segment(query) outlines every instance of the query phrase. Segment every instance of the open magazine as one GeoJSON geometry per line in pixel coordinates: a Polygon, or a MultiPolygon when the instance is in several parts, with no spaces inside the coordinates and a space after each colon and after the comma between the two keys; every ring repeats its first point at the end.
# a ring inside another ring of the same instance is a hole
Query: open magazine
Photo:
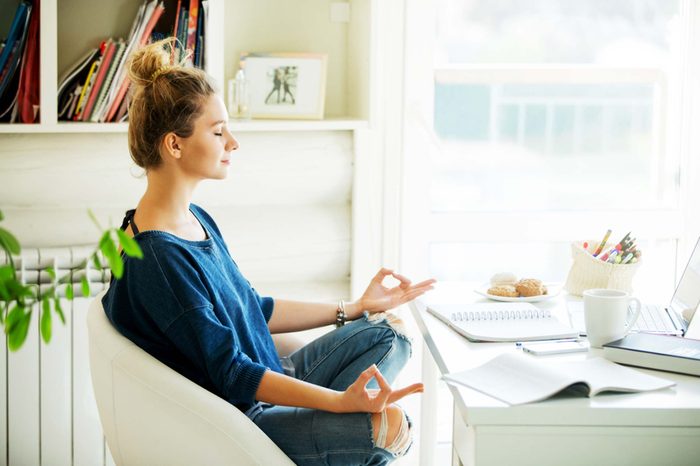
{"type": "Polygon", "coordinates": [[[621,366],[599,357],[576,361],[560,361],[542,360],[519,353],[504,353],[476,368],[443,376],[447,383],[464,385],[511,405],[525,404],[546,399],[566,389],[573,389],[591,397],[605,391],[628,392],[638,392],[656,390],[673,386],[676,382],[642,373],[633,369],[621,366]]]}

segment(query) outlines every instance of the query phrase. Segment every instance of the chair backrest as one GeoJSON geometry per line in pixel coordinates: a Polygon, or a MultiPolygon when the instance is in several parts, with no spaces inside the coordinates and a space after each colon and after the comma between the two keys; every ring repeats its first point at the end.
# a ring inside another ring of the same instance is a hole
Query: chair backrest
{"type": "Polygon", "coordinates": [[[288,457],[251,421],[235,407],[161,363],[116,331],[106,316],[101,303],[102,293],[92,301],[88,315],[91,376],[101,422],[111,453],[117,465],[224,465],[293,465],[288,457]]]}

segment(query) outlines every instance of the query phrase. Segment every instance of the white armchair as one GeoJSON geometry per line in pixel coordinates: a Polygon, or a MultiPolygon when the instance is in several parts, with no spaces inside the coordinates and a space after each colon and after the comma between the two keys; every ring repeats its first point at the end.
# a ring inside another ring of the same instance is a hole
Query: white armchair
{"type": "Polygon", "coordinates": [[[116,331],[104,313],[100,294],[92,302],[88,315],[88,325],[92,382],[101,422],[111,453],[117,465],[293,465],[290,459],[251,421],[235,407],[176,372],[154,358],[116,331]]]}

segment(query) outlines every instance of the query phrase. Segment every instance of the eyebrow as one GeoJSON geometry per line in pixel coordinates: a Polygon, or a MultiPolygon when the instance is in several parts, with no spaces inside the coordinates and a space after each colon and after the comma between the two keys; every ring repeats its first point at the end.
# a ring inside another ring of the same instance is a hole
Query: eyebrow
{"type": "Polygon", "coordinates": [[[219,124],[223,124],[227,122],[224,120],[219,120],[211,124],[211,126],[215,126],[219,124]]]}

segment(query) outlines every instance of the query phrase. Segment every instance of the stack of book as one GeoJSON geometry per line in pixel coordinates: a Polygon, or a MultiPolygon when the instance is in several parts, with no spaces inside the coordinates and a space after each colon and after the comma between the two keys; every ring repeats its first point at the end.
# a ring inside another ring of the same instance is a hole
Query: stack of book
{"type": "Polygon", "coordinates": [[[25,0],[20,2],[16,10],[7,36],[0,44],[0,121],[12,123],[16,122],[31,123],[38,121],[39,111],[39,36],[40,0],[25,0]]]}
{"type": "Polygon", "coordinates": [[[127,60],[131,53],[149,42],[172,36],[178,37],[178,44],[174,50],[172,62],[184,62],[190,66],[204,67],[204,27],[208,10],[207,0],[171,0],[167,2],[155,0],[146,0],[140,7],[131,29],[128,40],[109,38],[102,42],[99,47],[90,50],[76,63],[65,74],[60,80],[58,90],[58,119],[64,121],[105,122],[125,121],[128,117],[127,113],[128,107],[126,96],[129,86],[127,60]]]}

